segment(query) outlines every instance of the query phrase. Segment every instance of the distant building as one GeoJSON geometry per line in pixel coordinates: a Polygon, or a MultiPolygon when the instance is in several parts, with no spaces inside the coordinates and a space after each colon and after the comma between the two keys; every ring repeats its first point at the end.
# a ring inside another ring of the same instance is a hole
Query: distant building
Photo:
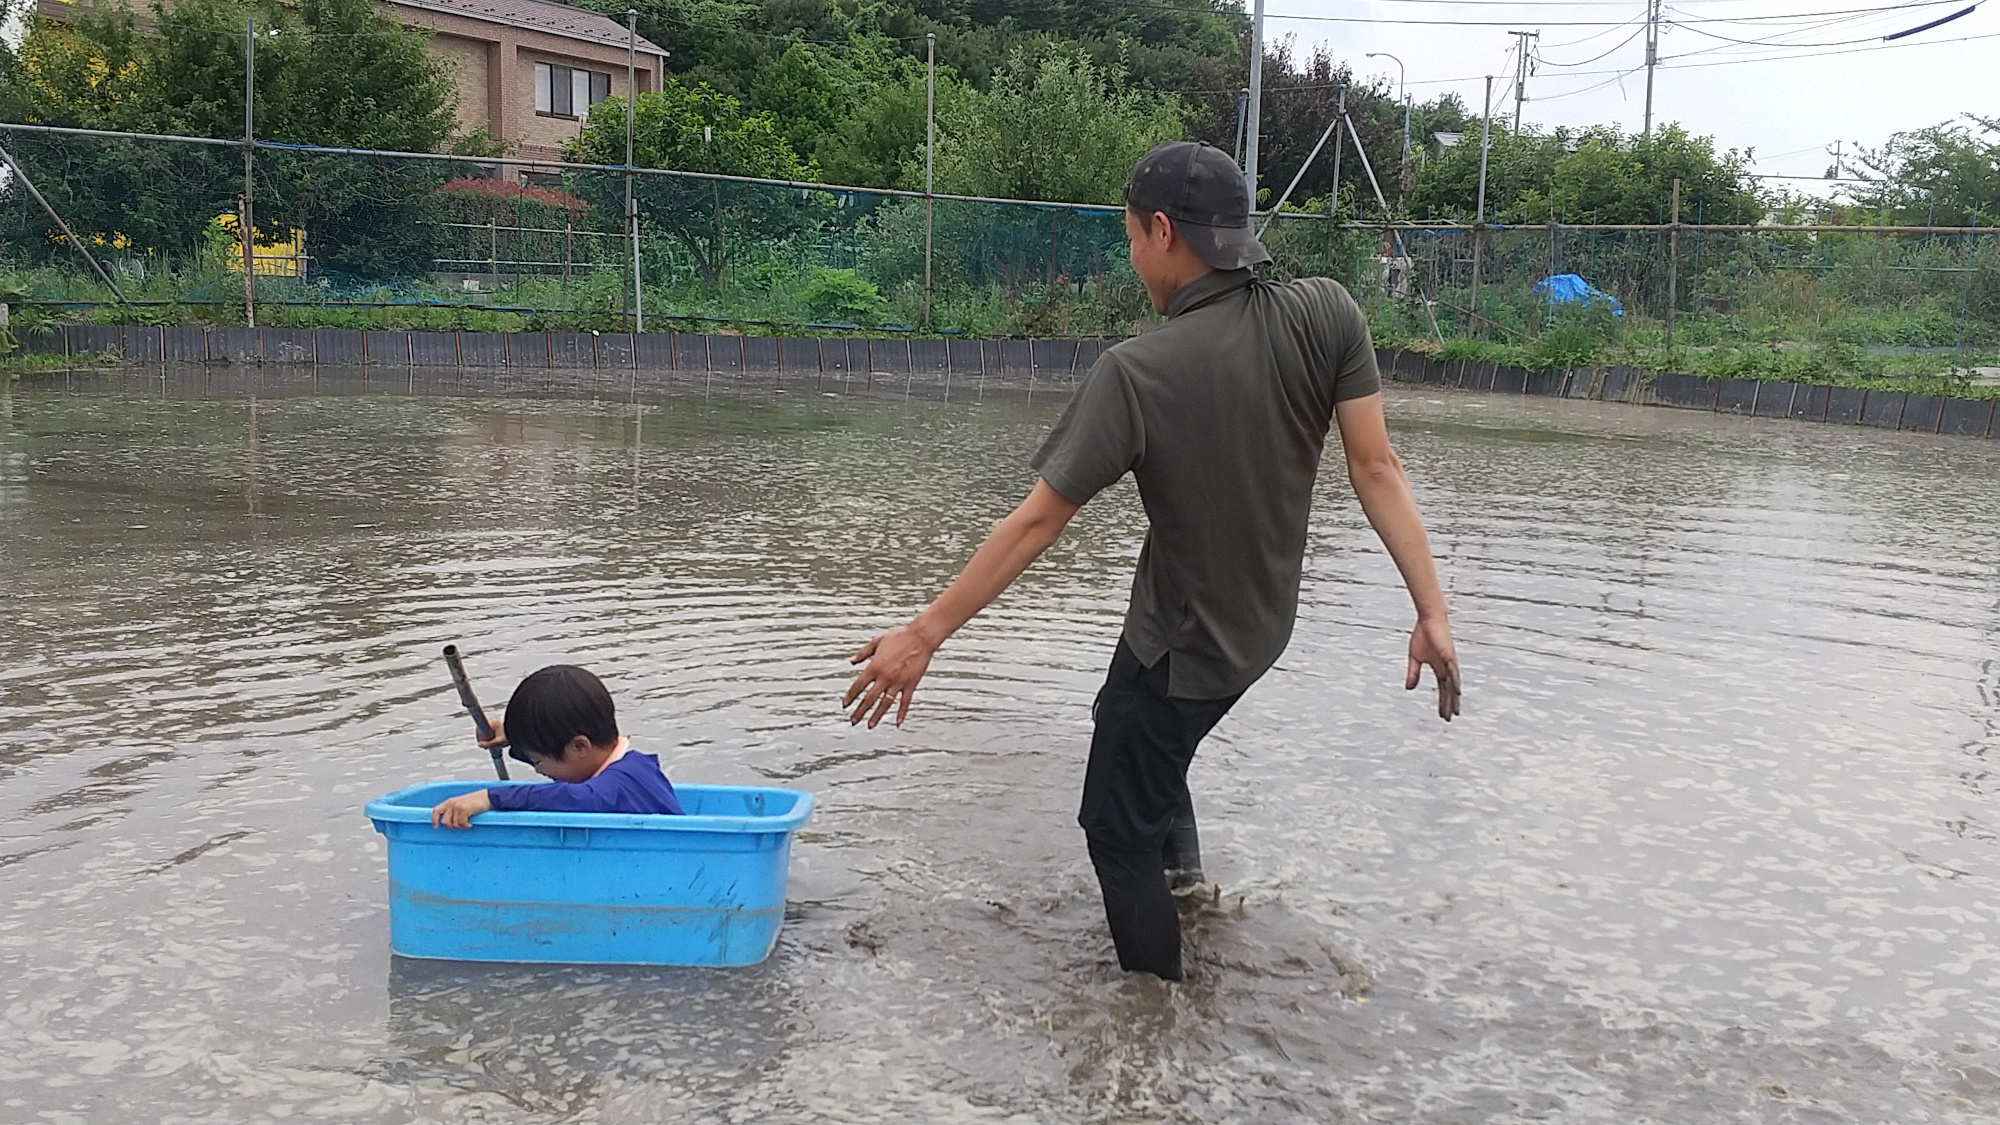
{"type": "MultiPolygon", "coordinates": [[[[561,145],[577,135],[591,105],[626,94],[627,29],[604,15],[548,0],[391,0],[381,6],[400,24],[433,32],[431,51],[452,67],[459,87],[458,117],[465,133],[484,127],[495,138],[512,143],[514,156],[556,158],[561,145]]],[[[634,77],[640,93],[658,91],[666,52],[643,38],[637,38],[634,77]]]]}
{"type": "MultiPolygon", "coordinates": [[[[458,118],[464,134],[484,127],[492,137],[512,144],[511,155],[554,160],[564,142],[576,136],[590,107],[610,97],[626,95],[628,29],[604,15],[550,0],[383,0],[378,5],[386,16],[405,26],[431,32],[431,52],[449,67],[458,87],[458,118]]],[[[667,53],[642,37],[635,39],[634,77],[640,93],[658,91],[667,53]]],[[[40,14],[62,21],[79,12],[119,6],[115,0],[39,0],[40,14]]],[[[148,6],[144,2],[127,5],[143,18],[148,6]]]]}

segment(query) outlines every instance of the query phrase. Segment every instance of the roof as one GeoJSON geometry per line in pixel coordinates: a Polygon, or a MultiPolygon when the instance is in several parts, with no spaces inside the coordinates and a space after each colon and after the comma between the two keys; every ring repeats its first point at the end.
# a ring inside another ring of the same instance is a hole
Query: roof
{"type": "MultiPolygon", "coordinates": [[[[627,47],[628,32],[625,26],[600,13],[548,0],[390,0],[394,5],[459,15],[619,48],[627,47]]],[[[642,37],[636,37],[636,48],[643,53],[664,57],[666,51],[642,37]]]]}

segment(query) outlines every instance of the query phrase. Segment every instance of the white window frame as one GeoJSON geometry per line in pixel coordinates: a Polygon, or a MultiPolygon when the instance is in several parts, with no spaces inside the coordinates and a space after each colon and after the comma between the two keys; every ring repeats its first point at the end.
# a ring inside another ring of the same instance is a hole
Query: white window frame
{"type": "Polygon", "coordinates": [[[535,96],[535,111],[537,115],[572,120],[582,120],[588,116],[589,110],[609,97],[611,74],[562,63],[536,62],[534,66],[535,96]]]}

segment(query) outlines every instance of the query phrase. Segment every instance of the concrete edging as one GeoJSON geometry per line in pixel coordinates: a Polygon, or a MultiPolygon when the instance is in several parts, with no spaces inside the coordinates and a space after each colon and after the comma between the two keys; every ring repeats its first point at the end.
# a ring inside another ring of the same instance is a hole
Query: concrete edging
{"type": "MultiPolygon", "coordinates": [[[[498,333],[261,328],[63,325],[47,336],[22,341],[23,352],[71,357],[109,353],[128,364],[498,370],[512,374],[545,371],[550,382],[572,381],[575,373],[618,374],[663,373],[668,383],[699,374],[704,387],[721,378],[754,374],[869,391],[913,386],[975,381],[979,387],[1071,387],[1113,342],[1087,339],[968,339],[757,337],[725,334],[564,332],[498,333]]],[[[1484,361],[1436,359],[1426,353],[1377,348],[1378,367],[1389,381],[1495,393],[1626,403],[2000,440],[2000,401],[1783,382],[1703,377],[1615,366],[1540,373],[1484,361]]]]}
{"type": "Polygon", "coordinates": [[[1574,398],[1725,413],[2000,440],[2000,400],[1976,400],[1910,392],[1869,390],[1800,383],[1704,377],[1612,366],[1540,373],[1480,361],[1444,360],[1418,352],[1377,349],[1378,367],[1392,381],[1498,393],[1574,398]]]}

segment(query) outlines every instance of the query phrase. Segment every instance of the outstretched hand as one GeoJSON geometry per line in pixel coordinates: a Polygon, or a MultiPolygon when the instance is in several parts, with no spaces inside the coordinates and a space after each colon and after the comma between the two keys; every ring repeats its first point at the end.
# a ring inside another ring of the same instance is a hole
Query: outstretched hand
{"type": "Polygon", "coordinates": [[[1460,713],[1460,679],[1454,644],[1448,621],[1443,618],[1420,618],[1413,630],[1409,646],[1405,690],[1413,690],[1420,684],[1422,667],[1431,667],[1438,688],[1438,715],[1447,722],[1460,713]]]}
{"type": "Polygon", "coordinates": [[[911,626],[903,626],[883,634],[861,647],[850,660],[851,664],[865,664],[850,685],[842,699],[842,708],[851,707],[850,724],[859,725],[866,716],[869,729],[877,727],[893,704],[897,711],[894,723],[900,726],[908,715],[917,685],[926,673],[937,646],[911,626]]]}

